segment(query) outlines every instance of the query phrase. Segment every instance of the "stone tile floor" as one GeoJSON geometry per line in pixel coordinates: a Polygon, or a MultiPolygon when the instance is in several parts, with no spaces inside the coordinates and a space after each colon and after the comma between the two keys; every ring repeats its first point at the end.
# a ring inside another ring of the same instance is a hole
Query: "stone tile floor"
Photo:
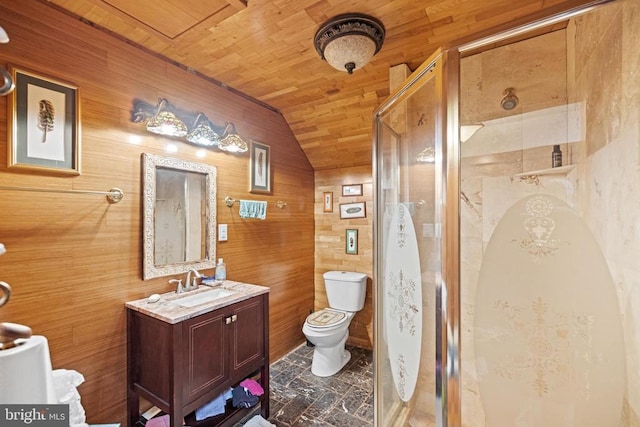
{"type": "Polygon", "coordinates": [[[372,351],[350,346],[346,346],[352,355],[351,359],[341,371],[333,376],[324,378],[314,376],[311,372],[313,348],[303,344],[279,360],[273,363],[270,368],[270,416],[269,421],[279,427],[317,426],[322,427],[356,427],[373,425],[373,386],[372,351]]]}

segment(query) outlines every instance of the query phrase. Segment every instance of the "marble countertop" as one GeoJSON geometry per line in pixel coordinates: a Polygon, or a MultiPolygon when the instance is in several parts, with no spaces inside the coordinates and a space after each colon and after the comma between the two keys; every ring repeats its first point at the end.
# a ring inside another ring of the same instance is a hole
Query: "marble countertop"
{"type": "Polygon", "coordinates": [[[173,324],[198,316],[246,299],[269,292],[269,288],[262,286],[227,280],[220,285],[212,286],[201,285],[195,290],[179,294],[173,291],[162,294],[157,302],[149,302],[148,298],[144,298],[124,303],[127,308],[143,313],[151,317],[173,324]],[[185,307],[178,304],[176,300],[207,292],[216,289],[222,289],[234,292],[231,295],[190,307],[185,307]]]}

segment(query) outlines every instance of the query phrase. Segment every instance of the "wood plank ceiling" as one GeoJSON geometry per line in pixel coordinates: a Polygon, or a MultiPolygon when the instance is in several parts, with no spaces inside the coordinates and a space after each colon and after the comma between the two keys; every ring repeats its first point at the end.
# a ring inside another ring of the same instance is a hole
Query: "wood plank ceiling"
{"type": "Polygon", "coordinates": [[[586,0],[251,0],[247,3],[242,0],[49,0],[44,1],[196,71],[272,107],[282,113],[315,170],[371,164],[372,142],[372,113],[389,95],[388,83],[389,67],[405,62],[413,71],[439,47],[466,37],[528,18],[545,16],[590,2],[586,0]],[[332,16],[349,12],[365,13],[378,18],[385,25],[386,37],[382,49],[368,65],[351,75],[336,70],[320,59],[313,45],[313,38],[319,27],[332,16]]]}

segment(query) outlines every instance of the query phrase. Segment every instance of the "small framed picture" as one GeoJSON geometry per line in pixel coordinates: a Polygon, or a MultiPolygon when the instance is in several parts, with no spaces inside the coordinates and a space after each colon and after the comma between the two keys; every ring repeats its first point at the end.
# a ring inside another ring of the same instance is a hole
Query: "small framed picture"
{"type": "Polygon", "coordinates": [[[354,184],[350,185],[343,185],[342,188],[342,196],[362,196],[363,194],[363,188],[362,184],[354,184]]]}
{"type": "Polygon", "coordinates": [[[346,229],[346,237],[345,250],[346,254],[354,254],[354,255],[358,254],[358,229],[346,229]]]}
{"type": "Polygon", "coordinates": [[[331,192],[324,192],[323,195],[323,212],[333,212],[333,193],[331,192]]]}
{"type": "Polygon", "coordinates": [[[366,218],[366,206],[365,202],[357,202],[355,203],[340,204],[340,219],[361,218],[366,218]]]}
{"type": "Polygon", "coordinates": [[[250,151],[250,187],[249,192],[252,193],[271,194],[271,181],[270,158],[270,146],[253,141],[252,140],[250,151]]]}
{"type": "Polygon", "coordinates": [[[8,67],[15,84],[15,90],[8,96],[8,168],[52,174],[80,175],[79,154],[80,141],[79,124],[79,90],[76,85],[15,67],[8,67]]]}

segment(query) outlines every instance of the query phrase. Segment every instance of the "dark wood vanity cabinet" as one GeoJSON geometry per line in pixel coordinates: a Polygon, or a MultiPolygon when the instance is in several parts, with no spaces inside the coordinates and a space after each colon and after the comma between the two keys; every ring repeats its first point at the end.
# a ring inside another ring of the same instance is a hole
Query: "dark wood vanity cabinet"
{"type": "Polygon", "coordinates": [[[187,418],[187,425],[202,426],[233,425],[254,408],[242,409],[231,408],[230,400],[225,413],[196,423],[193,411],[211,400],[230,387],[234,387],[246,377],[256,378],[265,390],[260,402],[262,416],[267,419],[269,413],[268,340],[268,294],[265,293],[183,321],[174,325],[131,309],[128,310],[128,402],[130,427],[134,427],[140,416],[140,397],[145,399],[170,415],[172,427],[182,426],[183,418],[187,418]]]}

